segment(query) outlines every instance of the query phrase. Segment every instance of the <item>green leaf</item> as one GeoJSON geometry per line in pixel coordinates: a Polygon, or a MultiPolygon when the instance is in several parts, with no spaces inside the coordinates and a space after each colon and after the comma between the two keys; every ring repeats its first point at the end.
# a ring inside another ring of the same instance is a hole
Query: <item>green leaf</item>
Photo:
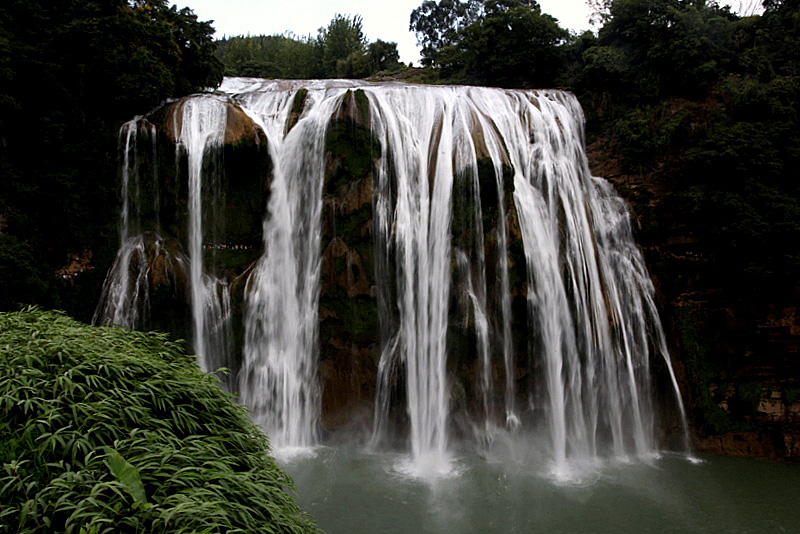
{"type": "Polygon", "coordinates": [[[147,500],[144,488],[138,470],[128,462],[115,450],[109,447],[103,447],[106,457],[105,462],[112,473],[134,499],[136,503],[147,504],[147,500]]]}

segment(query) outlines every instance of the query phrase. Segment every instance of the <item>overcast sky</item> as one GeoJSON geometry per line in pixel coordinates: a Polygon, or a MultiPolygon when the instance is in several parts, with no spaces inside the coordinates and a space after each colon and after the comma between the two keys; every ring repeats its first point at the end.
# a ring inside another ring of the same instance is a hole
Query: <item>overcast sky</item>
{"type": "MultiPolygon", "coordinates": [[[[409,17],[412,10],[421,5],[422,0],[303,0],[299,1],[283,0],[171,0],[180,7],[190,7],[201,20],[213,20],[217,38],[227,35],[264,35],[281,34],[288,30],[298,36],[316,35],[319,28],[327,25],[336,13],[362,16],[364,32],[369,42],[379,39],[397,42],[401,61],[419,63],[419,54],[414,34],[409,31],[409,17]]],[[[589,9],[584,0],[539,0],[542,11],[555,17],[563,28],[579,31],[589,29],[589,9]]],[[[738,0],[725,2],[736,5],[738,0]]]]}

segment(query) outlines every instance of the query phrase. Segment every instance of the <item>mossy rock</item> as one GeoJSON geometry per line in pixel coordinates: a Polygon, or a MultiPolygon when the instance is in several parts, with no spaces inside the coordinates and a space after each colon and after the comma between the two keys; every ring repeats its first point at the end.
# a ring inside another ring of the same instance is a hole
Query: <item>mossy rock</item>
{"type": "Polygon", "coordinates": [[[376,300],[367,296],[348,297],[344,296],[328,296],[320,299],[320,308],[324,309],[326,317],[322,318],[320,325],[321,338],[323,343],[332,341],[337,344],[348,345],[352,343],[365,346],[380,342],[380,330],[376,300]]]}
{"type": "Polygon", "coordinates": [[[345,92],[340,106],[334,114],[327,128],[325,142],[327,157],[325,177],[324,194],[330,196],[336,196],[341,187],[358,180],[371,178],[375,160],[381,156],[380,146],[372,137],[369,127],[369,105],[363,90],[345,92]]]}
{"type": "Polygon", "coordinates": [[[300,88],[295,94],[293,101],[291,110],[286,125],[284,134],[288,134],[297,123],[302,115],[305,105],[307,99],[308,91],[306,88],[300,88]]]}

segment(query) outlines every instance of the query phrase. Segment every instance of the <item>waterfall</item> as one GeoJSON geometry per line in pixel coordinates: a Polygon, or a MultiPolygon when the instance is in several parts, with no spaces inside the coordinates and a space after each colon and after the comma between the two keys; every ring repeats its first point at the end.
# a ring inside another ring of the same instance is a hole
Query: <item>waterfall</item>
{"type": "MultiPolygon", "coordinates": [[[[381,141],[383,157],[375,181],[378,185],[379,243],[390,245],[396,255],[397,304],[399,319],[396,332],[387,345],[398,345],[383,352],[379,368],[383,374],[392,365],[388,360],[398,351],[406,370],[406,392],[410,425],[410,445],[413,457],[427,467],[437,469],[449,463],[447,448],[447,425],[449,394],[446,372],[446,335],[450,278],[450,228],[451,198],[454,168],[459,162],[453,161],[454,129],[460,134],[460,141],[464,141],[463,120],[454,107],[453,92],[432,93],[412,90],[418,100],[407,97],[406,88],[387,87],[382,90],[369,91],[373,134],[381,141]],[[391,175],[397,181],[394,188],[386,187],[391,175]],[[396,200],[388,197],[392,189],[396,190],[396,200]],[[394,201],[394,210],[386,209],[394,201]]],[[[379,403],[386,404],[386,380],[382,377],[378,388],[379,403]]],[[[376,429],[381,430],[382,420],[376,419],[376,429]]],[[[378,417],[385,416],[385,410],[376,412],[378,417]]],[[[389,321],[383,316],[382,324],[389,321]]]]}
{"type": "MultiPolygon", "coordinates": [[[[572,463],[606,457],[646,457],[656,451],[653,361],[666,370],[686,432],[685,416],[642,253],[634,242],[627,206],[608,182],[590,174],[584,148],[583,115],[576,98],[567,92],[421,86],[350,81],[276,81],[238,78],[227,79],[215,95],[197,95],[180,101],[163,130],[174,132],[176,159],[186,165],[186,256],[173,255],[176,269],[186,268],[194,348],[205,370],[232,361],[236,371],[232,386],[279,450],[315,446],[326,392],[321,385],[321,281],[324,201],[332,204],[330,243],[336,242],[336,204],[349,186],[331,182],[335,167],[328,142],[330,125],[343,118],[367,132],[373,147],[365,152],[371,222],[361,230],[371,235],[371,301],[380,326],[374,334],[374,394],[371,447],[382,447],[391,435],[404,434],[413,474],[452,472],[454,429],[470,418],[478,441],[489,448],[498,432],[530,430],[555,476],[568,476],[572,463]],[[213,267],[218,259],[202,245],[215,233],[224,196],[218,176],[231,113],[242,113],[264,134],[269,161],[269,199],[263,207],[262,254],[238,276],[247,279],[239,314],[234,314],[228,275],[213,267]],[[240,359],[230,356],[231,322],[240,318],[242,335],[240,359]],[[392,409],[402,402],[404,415],[392,409]]],[[[144,241],[139,219],[137,135],[156,130],[139,118],[125,125],[120,133],[122,181],[121,248],[105,287],[96,322],[137,326],[136,311],[145,305],[150,257],[166,247],[160,235],[144,241]]],[[[156,149],[152,149],[153,175],[158,175],[156,149]]],[[[155,189],[156,204],[170,196],[155,189]]]]}
{"type": "Polygon", "coordinates": [[[144,244],[128,238],[131,232],[130,221],[131,200],[129,191],[131,174],[138,184],[137,131],[138,117],[126,123],[121,127],[118,140],[121,152],[120,174],[121,178],[120,200],[121,206],[119,228],[120,248],[104,285],[102,294],[93,318],[93,324],[116,324],[129,328],[139,327],[139,312],[146,308],[147,294],[143,282],[147,279],[141,275],[146,273],[146,269],[138,269],[132,288],[129,273],[132,258],[144,260],[144,244]]]}
{"type": "Polygon", "coordinates": [[[274,168],[269,205],[264,223],[264,253],[249,280],[249,290],[246,297],[245,336],[241,390],[242,400],[252,411],[255,420],[266,428],[276,448],[307,447],[316,444],[316,426],[319,413],[319,393],[316,375],[318,351],[317,305],[319,300],[321,191],[324,172],[324,144],[327,125],[345,89],[309,91],[303,116],[295,126],[287,132],[285,126],[298,91],[266,91],[246,93],[241,100],[244,108],[266,132],[274,168]]]}
{"type": "Polygon", "coordinates": [[[209,158],[219,151],[225,131],[226,107],[220,99],[208,96],[198,96],[181,102],[173,118],[172,130],[175,134],[175,158],[177,162],[186,156],[188,172],[188,244],[188,256],[168,249],[160,231],[161,200],[160,195],[156,127],[140,116],[122,126],[120,135],[121,155],[121,182],[120,249],[107,279],[93,320],[95,324],[117,324],[130,328],[144,328],[149,308],[150,292],[154,283],[152,269],[157,262],[164,270],[158,276],[169,278],[174,286],[188,274],[187,292],[190,296],[192,324],[192,347],[203,370],[212,371],[230,364],[230,335],[231,307],[227,282],[205,271],[203,243],[205,229],[214,225],[208,220],[217,217],[213,209],[204,208],[204,204],[214,205],[212,184],[218,180],[219,167],[209,164],[209,158]],[[155,206],[144,206],[146,200],[141,192],[141,172],[146,166],[139,159],[150,158],[151,198],[155,206]],[[137,151],[138,135],[146,135],[152,143],[149,151],[137,151]],[[154,214],[155,221],[142,221],[142,213],[148,209],[154,214]],[[155,225],[153,230],[145,232],[143,227],[155,225]]]}
{"type": "Polygon", "coordinates": [[[193,336],[193,348],[204,371],[214,371],[216,362],[227,361],[227,343],[230,314],[230,301],[226,283],[203,272],[203,254],[204,224],[209,225],[209,221],[204,219],[203,199],[203,187],[216,177],[212,173],[204,172],[204,168],[209,166],[209,154],[220,148],[225,132],[227,113],[224,103],[217,98],[209,96],[200,96],[183,102],[176,152],[185,151],[188,159],[188,243],[190,267],[189,283],[191,290],[193,336]]]}
{"type": "Polygon", "coordinates": [[[158,220],[154,231],[144,232],[140,213],[144,200],[141,193],[143,178],[140,174],[140,155],[138,150],[140,125],[150,143],[150,156],[153,162],[152,177],[157,176],[156,135],[155,126],[138,117],[121,126],[119,138],[121,187],[120,192],[121,206],[119,228],[120,247],[105,281],[100,298],[93,317],[93,324],[100,325],[114,324],[133,329],[147,327],[150,304],[151,266],[158,261],[164,266],[164,275],[174,281],[187,262],[183,255],[175,255],[167,249],[165,241],[159,234],[158,220]]]}

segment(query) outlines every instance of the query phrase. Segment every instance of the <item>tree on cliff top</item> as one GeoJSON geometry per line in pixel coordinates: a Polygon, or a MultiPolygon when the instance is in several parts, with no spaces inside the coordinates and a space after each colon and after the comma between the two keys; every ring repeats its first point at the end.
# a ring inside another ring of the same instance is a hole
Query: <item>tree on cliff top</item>
{"type": "Polygon", "coordinates": [[[569,32],[559,27],[557,19],[543,13],[536,0],[457,0],[427,0],[410,14],[410,29],[416,33],[418,42],[422,47],[423,64],[440,66],[443,77],[453,82],[512,87],[539,87],[552,85],[562,61],[561,45],[569,40],[569,32]]]}
{"type": "Polygon", "coordinates": [[[366,49],[367,41],[362,29],[362,18],[359,14],[352,17],[339,14],[336,14],[327,27],[319,28],[318,44],[322,51],[321,58],[324,72],[329,76],[334,73],[338,77],[358,77],[362,75],[360,71],[367,71],[368,63],[366,56],[366,49]]]}

